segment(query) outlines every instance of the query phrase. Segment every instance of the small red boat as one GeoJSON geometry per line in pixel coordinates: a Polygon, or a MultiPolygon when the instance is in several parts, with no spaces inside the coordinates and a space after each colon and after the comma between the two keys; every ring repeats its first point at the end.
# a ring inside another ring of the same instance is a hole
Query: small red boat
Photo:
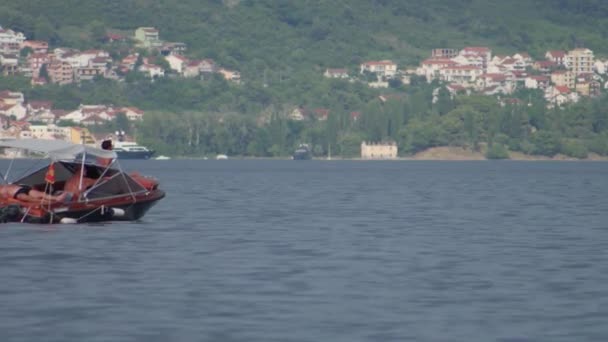
{"type": "Polygon", "coordinates": [[[79,223],[109,221],[127,221],[140,219],[154,205],[165,196],[165,192],[159,189],[159,183],[155,178],[143,176],[138,173],[127,173],[122,170],[115,152],[58,140],[27,139],[0,140],[0,148],[24,151],[46,157],[51,162],[15,180],[10,184],[16,184],[57,196],[63,192],[70,192],[66,199],[59,201],[24,201],[19,199],[0,197],[1,220],[5,222],[49,223],[79,223]]]}

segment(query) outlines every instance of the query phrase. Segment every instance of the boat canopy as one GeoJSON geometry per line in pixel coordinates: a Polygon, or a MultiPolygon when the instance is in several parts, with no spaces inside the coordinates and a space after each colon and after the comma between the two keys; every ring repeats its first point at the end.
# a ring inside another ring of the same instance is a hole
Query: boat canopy
{"type": "Polygon", "coordinates": [[[56,160],[73,160],[84,155],[94,156],[99,158],[116,159],[118,155],[113,151],[105,150],[81,144],[73,144],[73,143],[61,140],[41,139],[4,139],[0,141],[0,147],[21,149],[45,154],[50,158],[56,160]]]}

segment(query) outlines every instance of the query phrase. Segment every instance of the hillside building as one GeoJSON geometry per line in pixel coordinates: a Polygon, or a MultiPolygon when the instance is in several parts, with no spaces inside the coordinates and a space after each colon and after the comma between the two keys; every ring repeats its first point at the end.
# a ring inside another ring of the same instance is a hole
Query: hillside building
{"type": "Polygon", "coordinates": [[[382,142],[376,143],[363,141],[361,144],[361,159],[374,159],[378,160],[391,159],[397,159],[398,149],[396,142],[382,142]]]}

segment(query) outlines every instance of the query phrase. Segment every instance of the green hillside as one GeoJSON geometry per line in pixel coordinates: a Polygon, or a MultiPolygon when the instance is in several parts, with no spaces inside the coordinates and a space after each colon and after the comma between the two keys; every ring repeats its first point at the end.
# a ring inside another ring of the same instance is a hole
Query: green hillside
{"type": "Polygon", "coordinates": [[[326,155],[331,145],[332,155],[356,156],[361,140],[396,140],[402,154],[414,153],[433,146],[458,146],[485,151],[490,158],[505,158],[507,150],[552,156],[559,153],[584,158],[590,152],[608,156],[608,97],[584,98],[577,104],[562,108],[547,109],[540,92],[520,91],[512,96],[520,100],[506,107],[496,97],[459,95],[451,99],[444,87],[438,93],[438,102],[431,101],[440,84],[427,84],[415,77],[411,86],[392,84],[390,89],[372,89],[363,83],[323,78],[322,73],[326,67],[348,67],[354,72],[363,60],[392,59],[402,67],[416,65],[438,47],[489,46],[496,53],[528,52],[538,59],[549,49],[569,49],[582,45],[595,51],[596,56],[608,56],[608,2],[599,0],[333,0],[309,0],[287,1],[265,0],[28,0],[14,1],[0,0],[0,25],[23,32],[31,39],[49,40],[52,47],[65,46],[86,49],[94,47],[107,48],[99,39],[106,31],[131,35],[138,26],[157,26],[162,40],[185,42],[190,58],[212,58],[221,66],[241,71],[244,85],[231,84],[218,77],[201,80],[168,77],[151,82],[139,75],[130,75],[121,83],[102,79],[77,85],[30,87],[28,80],[17,77],[0,77],[0,89],[22,90],[28,99],[53,100],[56,108],[72,109],[81,104],[105,103],[119,106],[134,105],[146,110],[144,122],[135,130],[139,140],[164,154],[199,156],[212,153],[261,156],[287,156],[299,142],[311,143],[316,156],[326,155]],[[295,107],[329,109],[328,120],[291,121],[284,118],[295,107]],[[379,94],[395,94],[389,101],[379,100],[379,94]],[[352,122],[352,112],[360,113],[359,121],[352,122]]]}
{"type": "Polygon", "coordinates": [[[488,0],[311,0],[287,1],[261,0],[174,0],[31,0],[13,1],[1,0],[0,24],[20,30],[35,39],[49,39],[56,44],[81,47],[91,43],[90,35],[100,26],[112,30],[132,30],[139,26],[154,26],[160,29],[162,40],[187,42],[192,56],[213,58],[226,67],[237,68],[250,75],[258,73],[264,68],[283,68],[288,73],[293,69],[334,66],[353,66],[365,59],[390,58],[403,65],[417,63],[435,47],[461,47],[467,45],[488,45],[498,52],[529,51],[532,55],[540,56],[548,49],[567,49],[582,44],[600,54],[608,52],[608,2],[597,0],[518,0],[510,1],[488,0]]]}

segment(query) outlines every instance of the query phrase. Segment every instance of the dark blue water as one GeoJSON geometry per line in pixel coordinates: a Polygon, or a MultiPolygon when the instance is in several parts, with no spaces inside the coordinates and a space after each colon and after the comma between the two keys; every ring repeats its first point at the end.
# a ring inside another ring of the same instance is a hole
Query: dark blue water
{"type": "Polygon", "coordinates": [[[169,195],[140,222],[90,225],[43,226],[10,224],[0,227],[0,341],[500,341],[608,341],[608,163],[572,162],[445,162],[229,161],[156,161],[123,163],[126,169],[139,169],[159,178],[169,195]]]}

